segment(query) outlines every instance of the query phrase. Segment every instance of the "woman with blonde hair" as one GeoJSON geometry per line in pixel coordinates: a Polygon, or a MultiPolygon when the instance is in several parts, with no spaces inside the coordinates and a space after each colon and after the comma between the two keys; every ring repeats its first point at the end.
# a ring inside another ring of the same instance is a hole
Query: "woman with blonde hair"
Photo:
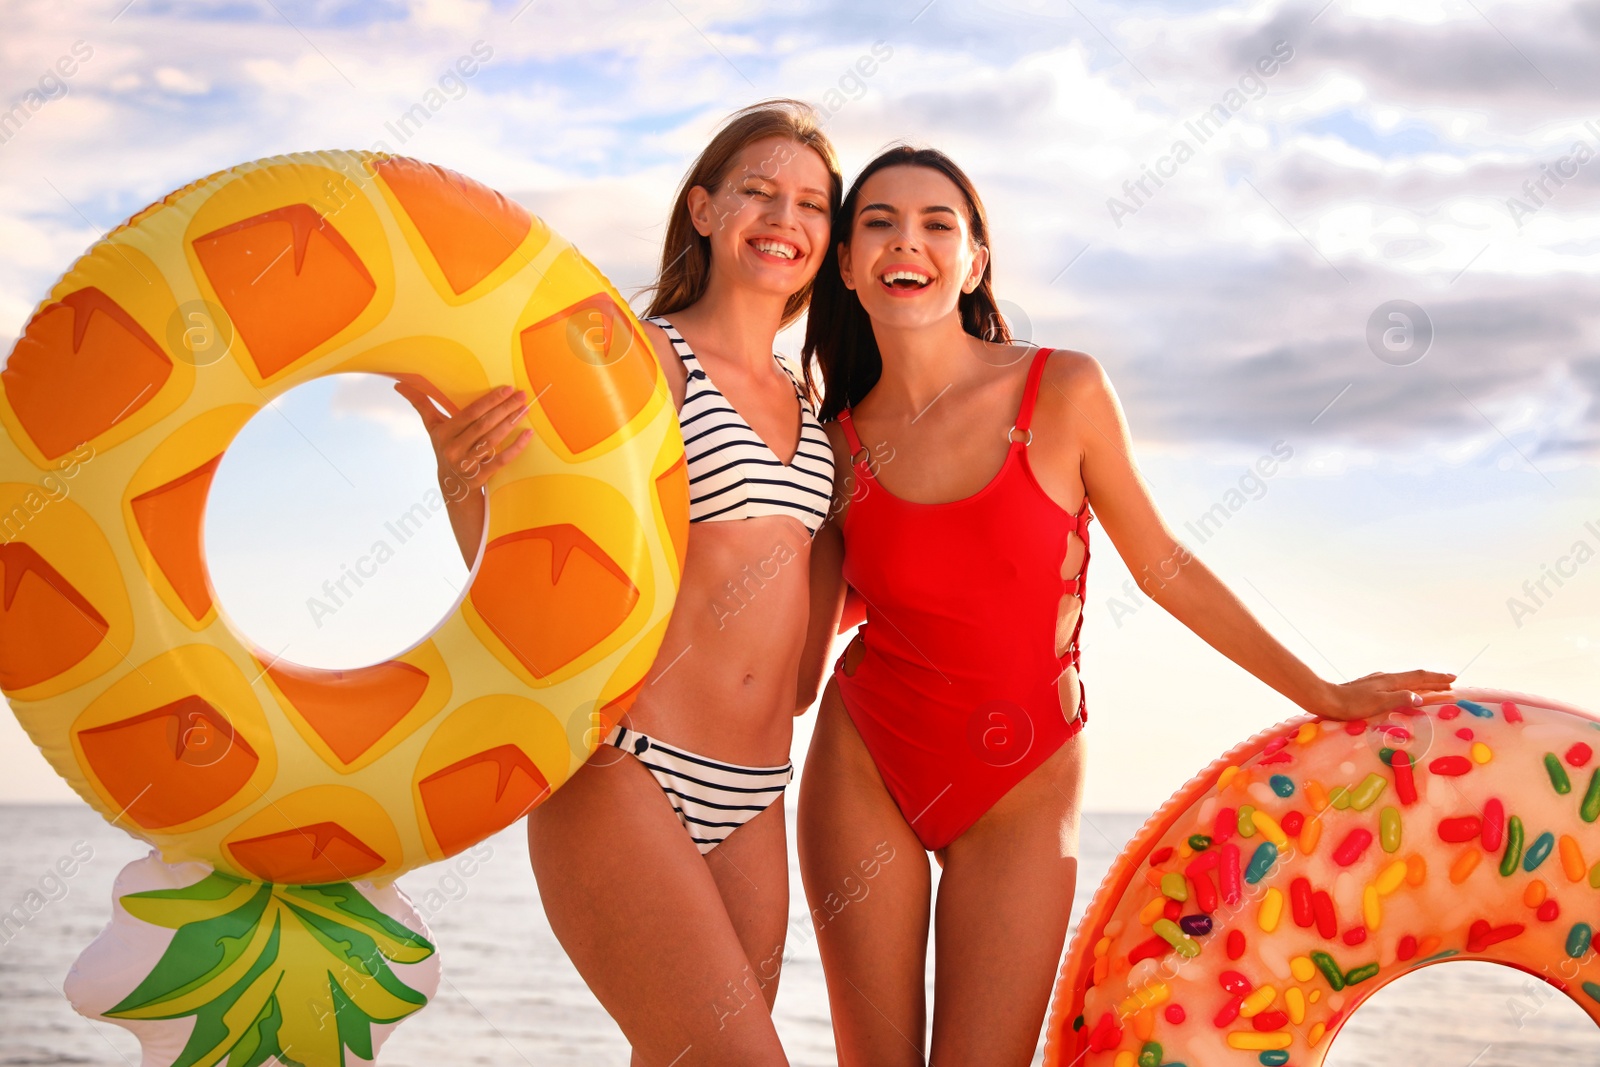
{"type": "MultiPolygon", "coordinates": [[[[732,115],[696,160],[674,201],[645,328],[679,411],[690,483],[690,535],[682,582],[656,662],[629,711],[582,768],[528,816],[530,858],[550,925],[585,980],[632,1044],[634,1065],[786,1064],[770,1015],[785,944],[788,890],[784,808],[800,658],[809,617],[809,543],[829,507],[833,470],[829,446],[801,378],[772,351],[776,334],[805,311],[843,185],[836,155],[810,106],[773,99],[732,115]]],[[[451,516],[464,557],[476,552],[484,519],[482,484],[525,446],[529,430],[500,446],[529,406],[524,394],[489,393],[449,420],[411,394],[431,433],[444,477],[473,472],[451,516]]]]}

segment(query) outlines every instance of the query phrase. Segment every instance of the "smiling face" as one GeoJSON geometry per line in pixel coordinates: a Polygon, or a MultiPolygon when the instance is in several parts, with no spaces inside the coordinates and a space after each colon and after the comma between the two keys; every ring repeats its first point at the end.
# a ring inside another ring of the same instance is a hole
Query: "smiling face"
{"type": "Polygon", "coordinates": [[[977,288],[988,261],[988,251],[974,241],[965,195],[951,178],[929,166],[893,165],[872,174],[860,188],[848,244],[840,246],[840,269],[845,285],[857,292],[863,307],[876,325],[910,328],[929,325],[957,312],[960,296],[977,288]]]}
{"type": "Polygon", "coordinates": [[[712,276],[739,287],[752,288],[786,298],[804,288],[814,277],[826,253],[830,232],[830,172],[818,153],[786,137],[776,136],[754,141],[739,152],[714,190],[696,186],[688,192],[688,206],[695,229],[710,240],[712,276]]]}

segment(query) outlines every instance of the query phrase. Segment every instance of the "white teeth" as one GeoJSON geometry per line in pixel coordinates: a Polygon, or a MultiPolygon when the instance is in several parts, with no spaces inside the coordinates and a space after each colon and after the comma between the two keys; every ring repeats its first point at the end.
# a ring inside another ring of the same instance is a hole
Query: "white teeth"
{"type": "Polygon", "coordinates": [[[798,254],[798,249],[788,244],[770,241],[759,240],[752,243],[754,247],[761,251],[788,259],[795,259],[798,254]]]}
{"type": "Polygon", "coordinates": [[[904,280],[912,281],[919,285],[927,285],[932,280],[930,276],[919,272],[909,271],[895,271],[881,275],[883,283],[891,285],[897,281],[904,280]]]}

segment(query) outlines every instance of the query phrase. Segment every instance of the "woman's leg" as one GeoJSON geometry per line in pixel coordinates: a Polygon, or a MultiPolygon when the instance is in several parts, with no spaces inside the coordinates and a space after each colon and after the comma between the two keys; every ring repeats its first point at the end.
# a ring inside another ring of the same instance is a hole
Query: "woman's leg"
{"type": "Polygon", "coordinates": [[[1024,1067],[1032,1060],[1056,975],[1069,922],[1077,871],[1078,833],[1082,788],[1083,744],[1081,734],[1069,740],[1000,800],[946,850],[936,909],[936,975],[931,1067],[981,1063],[991,1067],[1024,1067]]]}
{"type": "Polygon", "coordinates": [[[889,793],[839,698],[837,686],[831,682],[824,691],[801,785],[797,826],[800,866],[825,974],[840,1067],[887,1067],[924,1064],[925,1016],[925,970],[930,901],[930,872],[926,854],[889,793]]]}
{"type": "Polygon", "coordinates": [[[749,963],[739,981],[728,987],[722,1012],[739,1013],[746,1004],[762,998],[770,1011],[776,996],[783,957],[788,917],[788,865],[784,801],[782,797],[738,829],[704,857],[749,963]]]}
{"type": "Polygon", "coordinates": [[[634,1047],[633,1063],[653,1067],[704,1065],[778,1065],[787,1063],[764,1000],[727,1014],[728,984],[742,982],[749,961],[707,865],[648,770],[632,756],[610,752],[602,762],[589,762],[528,817],[530,858],[550,925],[583,978],[634,1047]]]}

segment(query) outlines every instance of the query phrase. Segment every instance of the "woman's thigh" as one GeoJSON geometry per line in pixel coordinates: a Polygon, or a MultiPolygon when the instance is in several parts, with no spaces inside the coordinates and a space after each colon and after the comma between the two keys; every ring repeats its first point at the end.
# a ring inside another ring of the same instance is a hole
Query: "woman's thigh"
{"type": "Polygon", "coordinates": [[[824,692],[801,784],[797,822],[800,866],[828,989],[840,1067],[922,1064],[926,1021],[925,970],[930,901],[930,872],[926,854],[887,790],[841,701],[832,681],[824,692]]]}
{"type": "Polygon", "coordinates": [[[769,1010],[776,997],[786,939],[788,916],[788,864],[784,801],[782,797],[736,830],[704,858],[717,887],[728,915],[749,962],[741,981],[729,990],[729,1011],[738,1011],[746,1001],[763,998],[769,1010]]]}
{"type": "Polygon", "coordinates": [[[786,1064],[765,1001],[728,1012],[728,987],[742,980],[749,961],[710,870],[648,770],[630,755],[586,764],[527,819],[530,858],[550,925],[581,975],[634,1047],[634,1062],[651,1065],[786,1064]]]}
{"type": "Polygon", "coordinates": [[[935,915],[936,943],[935,1010],[931,1064],[1027,1065],[1032,1060],[1066,937],[1076,881],[1083,756],[1081,736],[1071,739],[1007,794],[946,850],[935,915]]]}

